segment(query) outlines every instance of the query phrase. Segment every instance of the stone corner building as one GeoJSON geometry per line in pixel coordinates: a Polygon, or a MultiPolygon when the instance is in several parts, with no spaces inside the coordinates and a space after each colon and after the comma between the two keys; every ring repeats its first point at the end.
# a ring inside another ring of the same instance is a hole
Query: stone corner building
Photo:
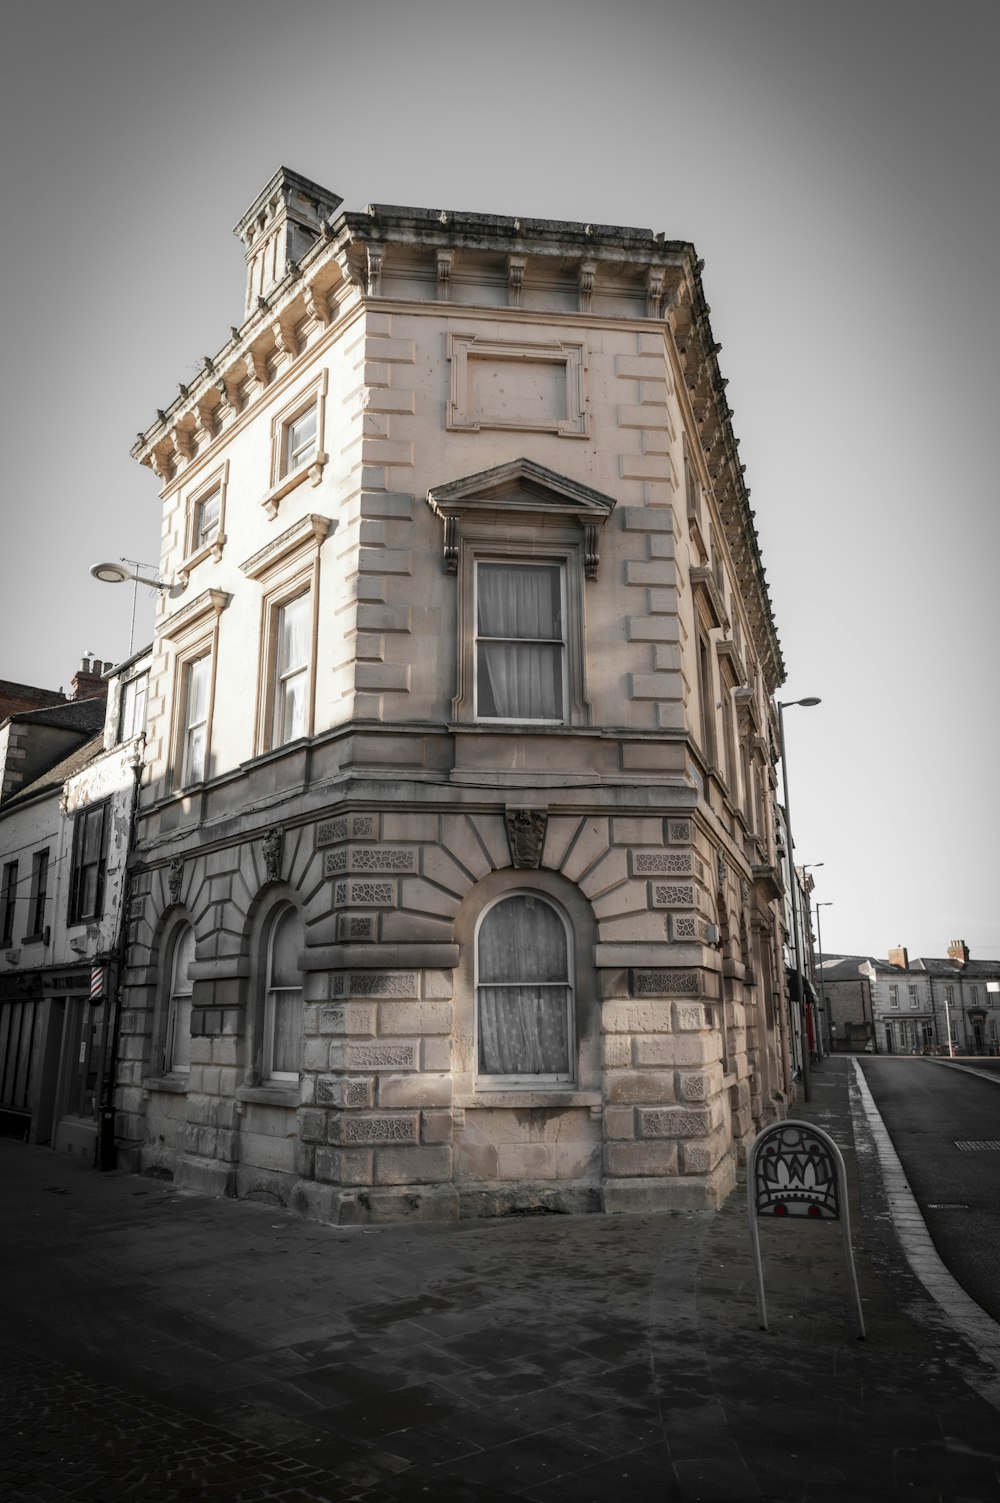
{"type": "Polygon", "coordinates": [[[738,1156],[758,1126],[784,1113],[788,1090],[780,909],[773,826],[774,694],[784,672],[694,249],[646,230],[375,205],[354,213],[321,187],[281,168],[238,224],[248,263],[246,320],[133,448],[162,482],[164,591],[157,616],[117,1098],[120,1163],[211,1193],[255,1197],[326,1221],[490,1215],[525,1207],[633,1212],[717,1206],[733,1186],[738,1156]]]}

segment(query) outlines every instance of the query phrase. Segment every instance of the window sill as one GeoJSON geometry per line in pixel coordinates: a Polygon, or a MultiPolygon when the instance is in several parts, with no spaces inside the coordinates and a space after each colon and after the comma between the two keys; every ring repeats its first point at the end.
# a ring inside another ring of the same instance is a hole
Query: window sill
{"type": "Polygon", "coordinates": [[[143,1092],[157,1092],[175,1094],[187,1094],[189,1090],[189,1076],[169,1075],[158,1077],[146,1077],[141,1081],[143,1092]]]}
{"type": "Polygon", "coordinates": [[[238,1102],[282,1107],[294,1109],[299,1105],[300,1087],[298,1083],[286,1085],[275,1084],[239,1087],[235,1094],[238,1102]]]}
{"type": "Polygon", "coordinates": [[[284,497],[308,479],[314,486],[320,483],[325,465],[329,457],[325,452],[318,452],[310,463],[302,466],[283,478],[261,498],[261,505],[271,518],[277,515],[279,504],[284,497]]]}
{"type": "Polygon", "coordinates": [[[480,1090],[473,1096],[455,1099],[454,1106],[468,1110],[483,1109],[522,1109],[528,1107],[559,1107],[592,1108],[602,1106],[603,1100],[601,1092],[582,1090],[570,1085],[564,1088],[554,1087],[508,1087],[496,1090],[480,1090]]]}
{"type": "Polygon", "coordinates": [[[178,582],[185,586],[192,571],[201,563],[211,556],[217,563],[220,559],[227,539],[225,534],[219,534],[212,542],[201,547],[184,559],[178,569],[178,582]]]}

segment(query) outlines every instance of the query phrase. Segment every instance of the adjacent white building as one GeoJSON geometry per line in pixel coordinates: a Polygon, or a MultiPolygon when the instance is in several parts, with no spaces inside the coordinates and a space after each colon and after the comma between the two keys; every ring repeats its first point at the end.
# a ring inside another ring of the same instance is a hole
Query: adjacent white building
{"type": "Polygon", "coordinates": [[[106,1121],[103,1150],[106,1163],[112,1156],[112,1061],[116,1045],[117,1003],[128,859],[143,743],[142,733],[148,654],[117,667],[85,658],[70,702],[12,714],[0,727],[0,771],[6,792],[0,803],[0,1130],[93,1161],[98,1160],[102,1110],[106,1121]]]}

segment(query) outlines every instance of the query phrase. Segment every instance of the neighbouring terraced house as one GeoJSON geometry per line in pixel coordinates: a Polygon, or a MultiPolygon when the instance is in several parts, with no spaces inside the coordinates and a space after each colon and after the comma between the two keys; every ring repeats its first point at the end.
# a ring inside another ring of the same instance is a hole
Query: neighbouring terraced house
{"type": "Polygon", "coordinates": [[[694,247],[644,229],[376,205],[354,213],[322,187],[280,168],[236,226],[247,256],[245,321],[139,438],[132,452],[161,482],[163,589],[156,616],[116,1098],[119,1163],[210,1193],[254,1197],[330,1221],[487,1215],[532,1208],[640,1211],[719,1205],[756,1128],[785,1113],[791,1079],[774,803],[780,649],[694,247]]]}

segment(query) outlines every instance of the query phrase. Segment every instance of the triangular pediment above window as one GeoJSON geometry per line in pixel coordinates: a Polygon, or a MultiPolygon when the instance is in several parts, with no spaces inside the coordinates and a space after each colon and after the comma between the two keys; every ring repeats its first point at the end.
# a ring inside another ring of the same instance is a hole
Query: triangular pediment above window
{"type": "Polygon", "coordinates": [[[462,524],[504,528],[514,525],[549,528],[560,521],[585,531],[586,577],[596,578],[598,556],[596,544],[597,531],[614,511],[615,499],[523,457],[503,465],[430,488],[427,494],[428,504],[445,522],[445,567],[452,573],[457,565],[457,536],[462,524]]]}

